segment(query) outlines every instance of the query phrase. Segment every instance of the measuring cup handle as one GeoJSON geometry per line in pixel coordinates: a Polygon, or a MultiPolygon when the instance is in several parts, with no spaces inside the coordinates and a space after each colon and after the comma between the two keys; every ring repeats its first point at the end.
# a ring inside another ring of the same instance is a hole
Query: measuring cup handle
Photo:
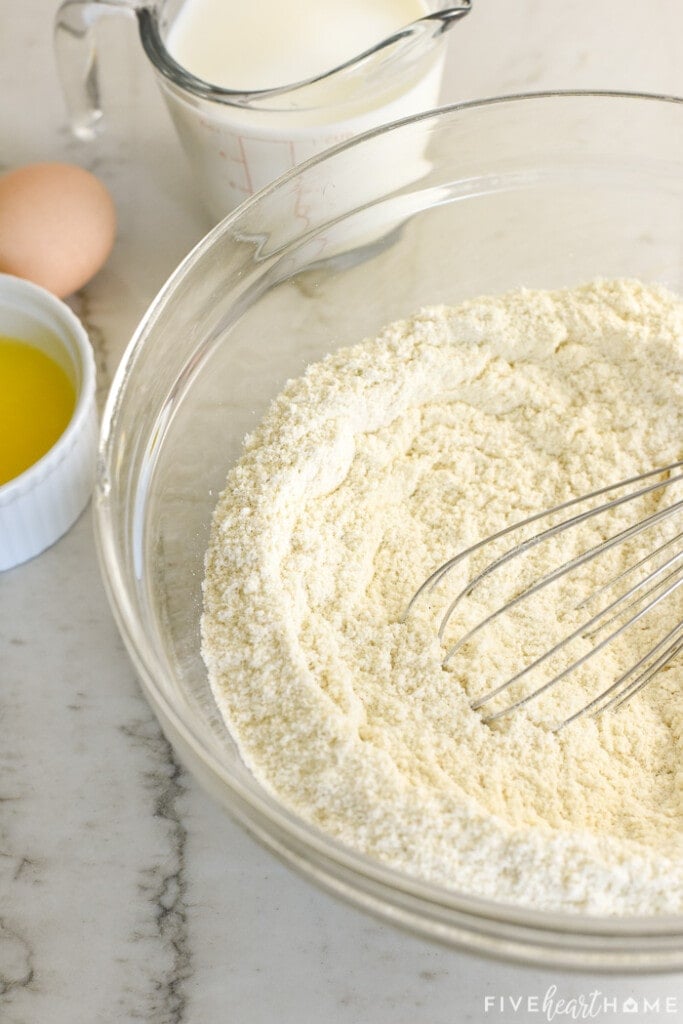
{"type": "Polygon", "coordinates": [[[140,0],[67,0],[58,8],[54,25],[54,43],[58,71],[67,107],[72,132],[81,139],[93,139],[102,129],[103,113],[100,102],[96,25],[101,17],[119,13],[134,14],[141,5],[140,0]]]}

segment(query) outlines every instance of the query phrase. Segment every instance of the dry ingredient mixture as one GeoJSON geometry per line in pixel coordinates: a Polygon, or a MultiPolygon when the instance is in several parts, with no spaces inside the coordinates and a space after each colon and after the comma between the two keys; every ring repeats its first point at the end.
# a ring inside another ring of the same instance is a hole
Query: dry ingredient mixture
{"type": "MultiPolygon", "coordinates": [[[[480,896],[529,906],[600,914],[683,913],[683,791],[681,666],[672,666],[617,714],[582,720],[559,734],[548,730],[538,709],[518,712],[491,728],[469,704],[487,657],[505,668],[519,653],[514,634],[468,663],[444,667],[429,600],[401,622],[406,603],[425,577],[456,550],[537,509],[681,456],[683,433],[683,303],[664,289],[630,281],[602,281],[567,291],[520,291],[422,311],[356,346],[338,351],[288,383],[246,445],[217,505],[206,563],[203,651],[216,701],[252,772],[269,791],[303,818],[356,849],[422,879],[480,896]]],[[[560,714],[574,692],[561,686],[552,698],[560,714]]],[[[535,622],[541,643],[555,612],[547,601],[548,622],[535,622]]]]}

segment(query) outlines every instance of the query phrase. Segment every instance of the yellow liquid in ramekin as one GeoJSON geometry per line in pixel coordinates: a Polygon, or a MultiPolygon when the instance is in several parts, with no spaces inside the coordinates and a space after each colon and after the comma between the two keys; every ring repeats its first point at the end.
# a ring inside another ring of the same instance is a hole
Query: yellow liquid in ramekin
{"type": "Polygon", "coordinates": [[[30,344],[18,339],[0,336],[0,486],[16,477],[35,463],[50,449],[63,433],[72,417],[76,401],[75,389],[65,371],[47,354],[30,344]]]}

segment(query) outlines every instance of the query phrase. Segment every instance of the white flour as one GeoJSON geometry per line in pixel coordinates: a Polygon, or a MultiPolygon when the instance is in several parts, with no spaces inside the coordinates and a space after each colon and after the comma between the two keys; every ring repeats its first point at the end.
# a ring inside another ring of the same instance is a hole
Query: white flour
{"type": "MultiPolygon", "coordinates": [[[[682,456],[683,305],[668,292],[631,281],[613,281],[557,292],[522,291],[421,312],[414,319],[386,327],[379,337],[333,354],[287,385],[247,444],[217,506],[206,565],[203,651],[216,700],[253,774],[300,816],[360,851],[414,875],[461,891],[536,907],[614,914],[683,912],[683,851],[681,823],[683,796],[681,669],[673,667],[617,714],[583,720],[558,735],[539,724],[548,707],[560,716],[577,696],[561,685],[549,705],[509,717],[492,729],[468,706],[489,660],[509,670],[520,650],[514,634],[468,662],[444,668],[428,602],[403,625],[401,612],[423,578],[456,550],[541,507],[682,456]]],[[[541,642],[557,616],[548,601],[536,624],[541,642]]]]}

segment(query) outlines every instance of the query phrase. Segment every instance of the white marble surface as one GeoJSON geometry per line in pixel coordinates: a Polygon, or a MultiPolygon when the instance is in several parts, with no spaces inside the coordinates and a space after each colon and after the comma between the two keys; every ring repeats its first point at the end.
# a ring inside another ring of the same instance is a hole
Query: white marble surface
{"type": "MultiPolygon", "coordinates": [[[[485,1009],[485,996],[542,995],[552,983],[567,997],[598,989],[613,998],[661,999],[660,1012],[603,1014],[601,1020],[683,1020],[683,977],[615,978],[563,974],[490,963],[409,937],[329,898],[281,866],[230,822],[180,769],[141,694],[106,603],[95,560],[88,512],[65,538],[39,558],[0,577],[0,1021],[10,1024],[228,1024],[314,1024],[448,1024],[542,1020],[539,1014],[485,1009]]],[[[207,225],[131,20],[110,18],[103,26],[104,94],[109,131],[93,146],[75,142],[68,133],[52,55],[51,26],[57,0],[0,0],[0,161],[7,167],[38,159],[69,159],[95,170],[111,188],[119,211],[120,229],[114,253],[102,273],[71,303],[88,327],[97,355],[100,393],[103,397],[126,341],[155,292],[207,225]]],[[[475,11],[451,36],[444,100],[555,88],[604,88],[682,94],[683,4],[678,0],[571,0],[475,0],[475,11]]]]}

